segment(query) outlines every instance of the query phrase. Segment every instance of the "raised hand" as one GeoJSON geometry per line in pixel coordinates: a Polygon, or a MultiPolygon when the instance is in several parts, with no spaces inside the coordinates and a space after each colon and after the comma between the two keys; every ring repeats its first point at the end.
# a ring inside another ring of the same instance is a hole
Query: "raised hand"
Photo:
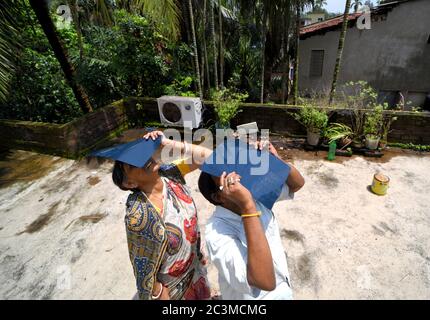
{"type": "Polygon", "coordinates": [[[240,176],[236,172],[232,172],[228,174],[225,171],[220,178],[220,188],[225,198],[229,199],[237,205],[242,209],[246,211],[249,207],[254,207],[255,205],[253,198],[249,190],[244,186],[240,182],[240,176]]]}
{"type": "Polygon", "coordinates": [[[161,145],[164,146],[165,146],[174,142],[173,141],[169,139],[167,139],[162,131],[158,131],[152,131],[147,133],[142,137],[147,140],[151,138],[152,140],[156,140],[159,137],[161,137],[161,145]]]}

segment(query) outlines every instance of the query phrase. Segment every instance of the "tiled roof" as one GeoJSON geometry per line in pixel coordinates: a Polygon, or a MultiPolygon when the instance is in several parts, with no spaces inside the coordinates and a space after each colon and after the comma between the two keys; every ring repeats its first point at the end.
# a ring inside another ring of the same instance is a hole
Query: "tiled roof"
{"type": "MultiPolygon", "coordinates": [[[[305,38],[310,36],[315,33],[325,32],[331,30],[335,29],[342,24],[343,20],[343,14],[330,19],[305,26],[300,29],[300,35],[305,38]]],[[[397,5],[414,0],[398,0],[382,4],[372,9],[371,10],[372,14],[377,14],[386,12],[390,10],[397,5]]],[[[352,13],[348,15],[348,21],[354,21],[364,13],[359,12],[357,13],[352,13]]]]}
{"type": "MultiPolygon", "coordinates": [[[[316,31],[324,29],[329,28],[335,27],[342,24],[343,20],[343,15],[341,15],[331,19],[320,22],[315,23],[301,28],[300,33],[302,35],[315,32],[316,31]]],[[[349,21],[354,20],[355,20],[364,13],[351,13],[353,14],[349,14],[348,19],[349,21]]]]}

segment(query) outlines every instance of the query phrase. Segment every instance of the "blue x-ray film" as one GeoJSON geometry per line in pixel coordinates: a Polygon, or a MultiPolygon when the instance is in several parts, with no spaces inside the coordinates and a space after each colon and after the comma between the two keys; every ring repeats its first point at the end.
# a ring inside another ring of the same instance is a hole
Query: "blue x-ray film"
{"type": "Polygon", "coordinates": [[[287,179],[290,172],[290,166],[267,151],[256,150],[254,146],[248,144],[238,139],[226,139],[223,143],[219,144],[211,155],[205,161],[201,168],[202,171],[217,177],[221,176],[223,172],[229,173],[234,171],[241,176],[241,183],[250,191],[254,198],[271,210],[281,193],[283,186],[287,179]]]}
{"type": "Polygon", "coordinates": [[[153,141],[151,137],[147,140],[143,138],[140,138],[134,141],[127,143],[118,145],[108,148],[93,152],[89,155],[92,156],[103,157],[121,161],[139,168],[143,167],[151,157],[160,145],[161,138],[159,137],[153,141]]]}

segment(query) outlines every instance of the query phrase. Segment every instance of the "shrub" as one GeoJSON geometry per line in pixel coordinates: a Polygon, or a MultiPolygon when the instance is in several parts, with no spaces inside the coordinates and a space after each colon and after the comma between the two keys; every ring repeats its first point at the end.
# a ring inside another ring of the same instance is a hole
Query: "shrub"
{"type": "Polygon", "coordinates": [[[338,123],[332,123],[325,131],[325,137],[329,139],[329,144],[333,141],[339,140],[344,138],[348,138],[352,137],[353,133],[351,128],[348,126],[344,124],[338,123]]]}
{"type": "Polygon", "coordinates": [[[223,90],[215,91],[212,95],[212,99],[214,103],[214,107],[217,117],[220,126],[225,127],[229,126],[231,120],[240,112],[239,107],[240,103],[245,100],[249,96],[246,94],[239,93],[226,89],[221,89],[223,90]]]}
{"type": "Polygon", "coordinates": [[[192,91],[191,90],[191,86],[193,82],[193,78],[189,76],[185,76],[187,77],[180,77],[179,79],[175,79],[171,85],[165,86],[164,90],[165,94],[175,96],[196,97],[196,94],[192,91]]]}
{"type": "Polygon", "coordinates": [[[170,70],[170,60],[166,46],[166,39],[162,37],[148,19],[144,17],[130,14],[123,10],[114,10],[115,26],[109,28],[95,25],[88,26],[83,30],[87,44],[86,52],[84,58],[80,60],[75,49],[75,60],[78,65],[78,80],[87,90],[93,104],[97,107],[103,106],[112,101],[125,96],[162,96],[165,84],[171,81],[168,74],[170,70]]]}
{"type": "Polygon", "coordinates": [[[325,129],[327,125],[328,121],[328,116],[326,112],[310,105],[306,105],[300,109],[299,113],[293,114],[294,118],[304,126],[308,129],[312,131],[320,131],[325,129]]]}
{"type": "Polygon", "coordinates": [[[66,81],[61,68],[42,30],[35,26],[32,28],[28,26],[21,33],[21,42],[27,45],[22,51],[18,53],[18,57],[16,65],[16,71],[11,81],[11,89],[6,102],[0,105],[0,118],[5,118],[32,121],[60,123],[65,123],[73,119],[82,115],[82,113],[76,101],[73,93],[66,81]]]}
{"type": "Polygon", "coordinates": [[[374,109],[366,114],[365,119],[363,130],[365,135],[368,135],[373,138],[377,138],[380,137],[383,123],[383,107],[382,105],[378,105],[374,107],[374,109]]]}

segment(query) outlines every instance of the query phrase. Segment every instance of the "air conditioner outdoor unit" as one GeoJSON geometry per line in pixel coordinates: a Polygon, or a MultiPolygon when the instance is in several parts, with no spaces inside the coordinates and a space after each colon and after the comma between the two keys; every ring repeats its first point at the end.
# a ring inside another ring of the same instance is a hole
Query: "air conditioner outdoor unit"
{"type": "Polygon", "coordinates": [[[161,123],[171,126],[175,126],[189,128],[198,128],[201,122],[202,108],[202,104],[200,98],[191,97],[169,96],[163,96],[157,99],[159,112],[161,123]]]}

